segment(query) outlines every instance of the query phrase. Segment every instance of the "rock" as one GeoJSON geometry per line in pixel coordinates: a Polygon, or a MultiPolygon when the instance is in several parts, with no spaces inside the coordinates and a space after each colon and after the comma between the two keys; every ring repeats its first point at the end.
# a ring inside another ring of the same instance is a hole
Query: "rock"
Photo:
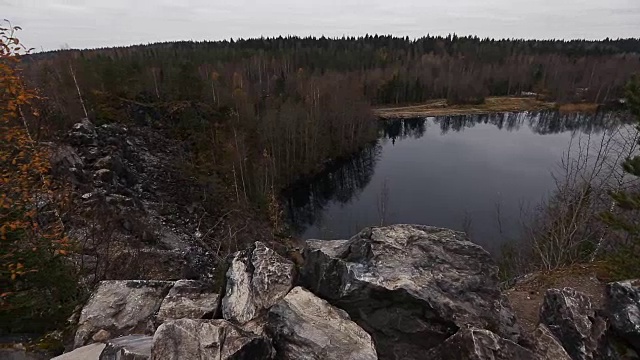
{"type": "Polygon", "coordinates": [[[239,324],[244,324],[259,316],[285,296],[293,286],[293,278],[294,264],[260,242],[256,242],[251,248],[234,254],[229,268],[226,274],[226,291],[222,303],[223,318],[239,324]]]}
{"type": "Polygon", "coordinates": [[[104,342],[112,338],[111,333],[103,329],[101,329],[92,336],[92,340],[95,342],[104,342]]]}
{"type": "Polygon", "coordinates": [[[352,319],[373,336],[380,358],[419,359],[425,351],[438,345],[462,328],[470,326],[492,330],[502,337],[517,342],[520,338],[520,330],[510,305],[499,289],[498,270],[489,254],[479,246],[468,241],[463,233],[445,229],[416,225],[396,225],[366,229],[350,240],[308,240],[305,252],[305,264],[302,271],[302,284],[316,294],[348,312],[352,319]]]}
{"type": "Polygon", "coordinates": [[[96,136],[96,129],[94,124],[86,118],[84,118],[79,122],[77,123],[72,126],[73,131],[96,136]]]}
{"type": "Polygon", "coordinates": [[[561,360],[571,360],[571,358],[562,346],[545,325],[539,324],[535,331],[532,334],[534,346],[534,350],[540,359],[561,360]]]}
{"type": "Polygon", "coordinates": [[[628,280],[625,281],[609,283],[606,288],[607,301],[606,310],[611,329],[620,337],[628,342],[636,351],[640,351],[640,280],[628,280]]]}
{"type": "Polygon", "coordinates": [[[50,162],[55,175],[62,174],[66,174],[69,170],[71,168],[81,169],[84,168],[84,162],[77,153],[71,146],[66,145],[62,145],[55,149],[51,156],[50,162]]]}
{"type": "Polygon", "coordinates": [[[95,343],[89,345],[83,346],[72,351],[53,358],[52,360],[98,360],[100,357],[100,355],[106,346],[105,344],[99,343],[95,343]]]}
{"type": "MultiPolygon", "coordinates": [[[[4,348],[0,347],[0,359],[5,360],[46,360],[51,358],[45,354],[36,353],[28,351],[24,349],[4,348]]],[[[79,359],[81,358],[73,358],[70,360],[79,359]]],[[[1,346],[6,344],[0,344],[1,346]]],[[[58,359],[57,357],[54,359],[58,359]]]]}
{"type": "Polygon", "coordinates": [[[61,145],[55,149],[52,153],[50,160],[52,172],[53,175],[65,179],[69,179],[72,183],[76,185],[84,183],[86,181],[83,170],[85,165],[83,160],[71,146],[65,145],[61,145]]]}
{"type": "MultiPolygon", "coordinates": [[[[434,360],[529,360],[548,359],[546,358],[540,358],[531,351],[521,346],[514,342],[502,338],[490,331],[485,329],[470,328],[468,329],[462,329],[445,341],[442,345],[431,350],[425,353],[414,355],[415,358],[434,360]]],[[[547,358],[550,360],[557,360],[553,358],[547,358]]]]}
{"type": "Polygon", "coordinates": [[[154,329],[148,329],[165,296],[172,286],[173,282],[161,281],[126,280],[122,281],[102,281],[80,313],[79,326],[76,332],[74,346],[76,348],[87,344],[95,333],[101,330],[107,331],[113,336],[148,333],[154,329]]]}
{"type": "Polygon", "coordinates": [[[151,350],[153,343],[153,336],[137,335],[131,335],[111,340],[107,343],[98,360],[147,360],[151,355],[151,350]]]}
{"type": "Polygon", "coordinates": [[[243,331],[224,320],[219,319],[213,320],[203,320],[181,319],[166,322],[159,327],[154,336],[151,359],[155,360],[178,359],[201,360],[209,359],[224,360],[235,360],[272,359],[275,354],[268,338],[254,335],[243,331]]]}
{"type": "Polygon", "coordinates": [[[105,169],[100,169],[94,172],[94,180],[97,180],[106,183],[110,183],[112,182],[114,178],[114,174],[111,170],[105,169]]]}
{"type": "Polygon", "coordinates": [[[377,359],[376,351],[370,335],[351,320],[346,312],[332,306],[327,302],[317,297],[299,286],[290,291],[288,295],[269,310],[267,324],[267,330],[273,339],[275,348],[279,359],[288,360],[308,359],[319,360],[324,359],[329,360],[333,359],[354,360],[377,359]]]}
{"type": "Polygon", "coordinates": [[[73,145],[79,146],[83,146],[94,145],[96,142],[97,133],[96,132],[95,127],[89,120],[85,118],[80,122],[73,125],[72,130],[68,133],[68,137],[70,141],[73,145]]]}
{"type": "Polygon", "coordinates": [[[591,300],[587,295],[570,288],[550,289],[546,292],[540,312],[540,323],[545,325],[558,340],[573,360],[592,359],[599,359],[598,351],[604,338],[607,325],[605,320],[596,315],[591,300]]]}
{"type": "Polygon", "coordinates": [[[120,176],[124,176],[126,171],[124,166],[120,158],[121,157],[109,155],[104,157],[97,160],[94,165],[94,169],[107,169],[112,171],[116,174],[120,176]]]}
{"type": "Polygon", "coordinates": [[[213,286],[199,281],[191,280],[178,280],[163,301],[156,317],[159,322],[164,322],[168,320],[185,318],[196,319],[200,319],[213,316],[217,309],[219,296],[214,290],[213,286]]]}

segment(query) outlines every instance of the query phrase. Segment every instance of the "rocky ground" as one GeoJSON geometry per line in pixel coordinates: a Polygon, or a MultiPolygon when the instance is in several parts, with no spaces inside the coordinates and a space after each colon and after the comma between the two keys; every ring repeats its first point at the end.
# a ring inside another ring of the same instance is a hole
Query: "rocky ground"
{"type": "Polygon", "coordinates": [[[598,264],[593,265],[575,265],[570,267],[547,272],[542,272],[529,275],[519,281],[511,288],[504,292],[509,299],[522,327],[526,330],[532,331],[538,323],[539,313],[539,309],[543,302],[547,289],[553,288],[557,288],[561,289],[567,287],[575,289],[589,296],[596,307],[603,307],[605,299],[606,280],[602,279],[601,270],[598,264]]]}
{"type": "Polygon", "coordinates": [[[66,353],[56,358],[60,360],[81,359],[297,359],[480,359],[484,360],[529,359],[637,359],[640,348],[640,281],[631,280],[607,284],[600,299],[568,287],[547,289],[543,294],[534,327],[523,326],[509,301],[514,293],[500,291],[497,268],[486,251],[467,240],[464,234],[452,230],[416,225],[395,225],[366,229],[349,240],[308,240],[305,245],[303,266],[299,268],[261,242],[229,256],[224,282],[218,285],[202,280],[159,281],[155,280],[102,281],[79,315],[75,336],[66,353]]]}
{"type": "Polygon", "coordinates": [[[223,201],[223,189],[199,183],[186,165],[190,155],[188,146],[168,135],[167,131],[146,126],[126,126],[119,124],[96,126],[86,119],[75,125],[53,152],[52,163],[55,175],[70,182],[73,204],[65,220],[69,235],[81,247],[76,258],[89,284],[102,279],[145,279],[172,280],[184,278],[213,278],[217,262],[255,240],[270,241],[268,225],[249,209],[235,209],[230,207],[230,202],[223,201]]]}

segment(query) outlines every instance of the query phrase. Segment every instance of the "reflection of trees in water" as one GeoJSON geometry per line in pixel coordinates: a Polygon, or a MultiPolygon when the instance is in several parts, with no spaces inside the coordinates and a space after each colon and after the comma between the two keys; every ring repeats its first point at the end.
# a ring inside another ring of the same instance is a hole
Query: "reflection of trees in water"
{"type": "Polygon", "coordinates": [[[411,119],[393,120],[389,120],[382,122],[379,136],[385,138],[391,139],[394,144],[396,139],[404,139],[408,137],[415,138],[419,138],[423,136],[426,131],[427,125],[426,118],[409,118],[411,119]]]}
{"type": "MultiPolygon", "coordinates": [[[[518,130],[525,126],[529,127],[533,132],[541,135],[568,132],[580,131],[586,133],[600,133],[618,126],[623,116],[615,113],[583,114],[562,114],[553,111],[531,112],[433,117],[383,121],[378,135],[382,139],[391,139],[393,143],[399,139],[423,137],[430,125],[437,125],[443,135],[451,131],[458,132],[479,124],[491,124],[502,130],[511,131],[518,130]]],[[[296,233],[301,234],[309,227],[319,222],[327,205],[332,201],[347,203],[359,195],[370,182],[382,149],[379,141],[349,158],[333,163],[326,171],[310,179],[299,182],[283,194],[287,200],[287,215],[290,223],[296,233]]]]}
{"type": "Polygon", "coordinates": [[[502,130],[512,131],[518,130],[524,125],[528,126],[535,134],[552,134],[566,132],[580,131],[586,133],[599,133],[612,128],[620,124],[621,114],[608,112],[593,114],[563,114],[553,111],[504,113],[446,116],[392,120],[385,121],[382,125],[381,135],[393,141],[409,137],[414,138],[419,138],[423,136],[430,121],[439,126],[442,134],[446,134],[451,131],[457,132],[473,127],[478,124],[491,124],[502,130]]]}
{"type": "Polygon", "coordinates": [[[287,200],[287,215],[290,223],[296,233],[302,234],[306,228],[316,223],[330,201],[336,201],[343,203],[347,203],[360,194],[370,181],[381,152],[381,145],[377,142],[365,148],[353,156],[333,163],[322,173],[310,179],[299,182],[283,194],[287,200]]]}

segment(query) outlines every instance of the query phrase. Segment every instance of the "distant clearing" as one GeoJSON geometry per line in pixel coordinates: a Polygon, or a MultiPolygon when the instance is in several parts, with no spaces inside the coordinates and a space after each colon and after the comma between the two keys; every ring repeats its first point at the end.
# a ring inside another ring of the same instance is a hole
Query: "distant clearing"
{"type": "Polygon", "coordinates": [[[408,118],[430,116],[463,115],[472,114],[480,114],[502,112],[535,111],[557,109],[564,112],[593,112],[597,110],[598,105],[590,103],[570,104],[558,105],[553,102],[546,102],[530,97],[487,97],[484,104],[472,105],[454,105],[448,106],[446,100],[433,100],[423,104],[397,107],[381,107],[374,109],[374,113],[379,117],[383,119],[400,118],[408,118]]]}

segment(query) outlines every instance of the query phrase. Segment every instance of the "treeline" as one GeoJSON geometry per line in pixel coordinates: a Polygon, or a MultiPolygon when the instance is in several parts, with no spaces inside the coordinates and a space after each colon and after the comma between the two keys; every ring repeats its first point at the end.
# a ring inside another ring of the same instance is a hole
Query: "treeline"
{"type": "Polygon", "coordinates": [[[553,100],[564,102],[579,101],[604,102],[621,96],[623,86],[630,75],[639,68],[640,40],[633,39],[593,41],[575,40],[498,40],[452,36],[445,37],[429,36],[413,40],[388,36],[345,37],[340,39],[287,37],[209,42],[178,42],[80,51],[74,50],[35,54],[34,60],[56,61],[62,58],[76,62],[82,83],[104,83],[104,90],[140,94],[143,90],[147,96],[200,99],[218,102],[225,99],[223,94],[215,94],[215,85],[233,88],[235,79],[258,85],[251,89],[257,96],[279,94],[287,78],[300,72],[322,76],[328,72],[337,72],[349,77],[360,86],[359,92],[372,104],[397,104],[446,97],[452,103],[480,102],[486,96],[503,96],[534,92],[553,100]],[[176,78],[184,78],[181,84],[176,78]],[[87,79],[87,73],[94,73],[87,79]]]}
{"type": "Polygon", "coordinates": [[[51,121],[64,127],[86,116],[97,122],[159,122],[170,125],[193,143],[194,157],[188,161],[199,174],[210,174],[215,181],[231,184],[236,200],[260,199],[289,184],[298,177],[316,172],[328,160],[354,152],[376,136],[376,123],[368,108],[372,105],[411,103],[444,97],[451,103],[481,103],[486,96],[506,96],[532,92],[551,100],[604,102],[622,96],[622,87],[632,72],[639,70],[640,40],[569,41],[497,40],[453,36],[444,37],[429,36],[414,40],[385,36],[348,37],[337,39],[287,37],[209,42],[178,42],[89,50],[67,50],[36,54],[26,58],[28,79],[44,94],[43,114],[51,121]]]}

